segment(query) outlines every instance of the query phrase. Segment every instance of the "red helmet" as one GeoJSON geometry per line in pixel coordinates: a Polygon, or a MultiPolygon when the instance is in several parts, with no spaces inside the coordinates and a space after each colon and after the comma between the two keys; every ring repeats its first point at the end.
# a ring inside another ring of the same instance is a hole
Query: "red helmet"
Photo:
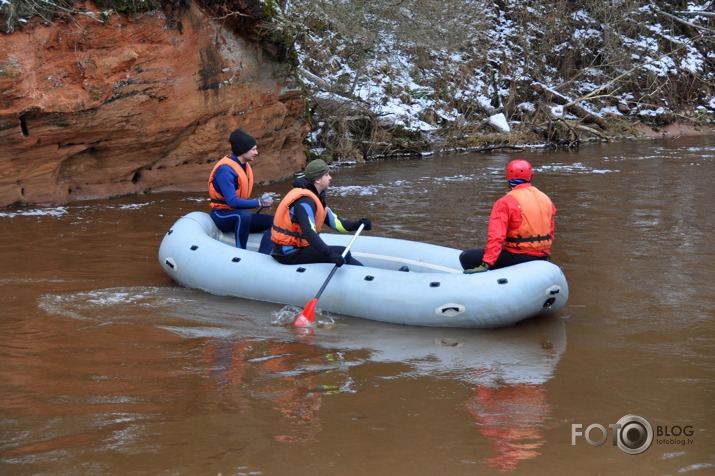
{"type": "Polygon", "coordinates": [[[521,159],[517,159],[512,161],[507,165],[506,174],[507,180],[518,179],[523,179],[527,181],[531,181],[533,173],[532,167],[528,161],[521,159]]]}

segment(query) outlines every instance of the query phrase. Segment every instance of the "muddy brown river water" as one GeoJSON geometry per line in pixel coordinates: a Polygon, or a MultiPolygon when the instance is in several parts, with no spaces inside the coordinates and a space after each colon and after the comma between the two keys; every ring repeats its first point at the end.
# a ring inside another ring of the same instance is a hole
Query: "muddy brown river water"
{"type": "MultiPolygon", "coordinates": [[[[291,310],[278,305],[214,296],[174,285],[158,265],[157,250],[164,233],[184,213],[209,208],[204,194],[173,193],[119,198],[63,206],[0,209],[0,475],[328,475],[619,474],[715,474],[715,293],[712,286],[715,267],[713,209],[715,174],[715,136],[583,146],[579,151],[540,151],[523,154],[535,166],[534,184],[550,196],[558,208],[554,261],[562,267],[570,285],[570,301],[557,315],[498,330],[459,330],[404,327],[333,315],[335,325],[306,336],[274,323],[291,310]]],[[[384,160],[334,170],[329,205],[346,217],[369,216],[374,222],[371,234],[419,240],[461,248],[482,246],[491,204],[506,191],[502,169],[516,154],[454,154],[402,160],[384,160]]],[[[285,195],[288,182],[256,188],[285,195]]]]}

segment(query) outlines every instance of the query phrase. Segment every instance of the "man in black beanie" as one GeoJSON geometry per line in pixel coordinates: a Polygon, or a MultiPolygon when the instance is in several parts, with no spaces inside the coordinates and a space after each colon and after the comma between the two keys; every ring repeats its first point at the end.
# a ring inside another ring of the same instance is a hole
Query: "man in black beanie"
{"type": "Polygon", "coordinates": [[[269,207],[273,204],[272,194],[264,193],[259,199],[250,199],[254,181],[253,174],[250,164],[258,154],[256,141],[252,136],[240,129],[236,129],[229,137],[232,153],[224,157],[214,166],[208,181],[208,188],[210,197],[211,215],[214,222],[220,230],[225,232],[235,231],[236,246],[245,249],[247,244],[249,233],[265,232],[258,251],[266,254],[270,253],[272,246],[270,238],[270,230],[273,219],[272,215],[259,213],[262,208],[269,207]],[[258,208],[257,212],[251,212],[252,208],[258,208]]]}
{"type": "MultiPolygon", "coordinates": [[[[256,140],[250,135],[240,129],[236,129],[229,137],[229,141],[231,144],[233,154],[237,157],[241,156],[255,147],[256,147],[256,140]]],[[[252,156],[248,161],[253,159],[252,156]]],[[[258,155],[256,151],[256,155],[258,155]]]]}

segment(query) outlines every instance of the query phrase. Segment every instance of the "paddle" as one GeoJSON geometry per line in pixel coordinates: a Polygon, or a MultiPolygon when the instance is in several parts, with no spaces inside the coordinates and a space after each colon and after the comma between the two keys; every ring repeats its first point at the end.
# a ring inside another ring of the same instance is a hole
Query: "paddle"
{"type": "MultiPolygon", "coordinates": [[[[335,273],[338,269],[338,265],[335,265],[315,297],[310,301],[307,304],[300,315],[295,318],[294,327],[309,327],[314,321],[314,311],[320,297],[335,273]]],[[[349,243],[345,248],[342,254],[344,260],[349,250],[363,229],[365,224],[361,223],[356,232],[349,243]]]]}

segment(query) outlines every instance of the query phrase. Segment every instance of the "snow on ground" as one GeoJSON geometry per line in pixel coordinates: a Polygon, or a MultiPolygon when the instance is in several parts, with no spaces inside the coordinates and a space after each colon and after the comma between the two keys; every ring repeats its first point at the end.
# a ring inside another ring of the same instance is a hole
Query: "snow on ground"
{"type": "MultiPolygon", "coordinates": [[[[310,64],[315,69],[321,65],[326,67],[312,73],[329,84],[353,84],[351,95],[368,105],[372,112],[388,123],[402,126],[409,130],[428,132],[438,128],[437,124],[457,120],[465,116],[454,104],[472,104],[484,114],[483,119],[492,117],[496,127],[508,130],[509,124],[494,116],[502,111],[492,104],[495,95],[505,101],[512,93],[509,87],[519,80],[538,81],[546,87],[562,92],[568,87],[574,99],[599,89],[614,77],[614,72],[605,73],[592,59],[584,58],[586,64],[572,82],[557,76],[557,69],[547,58],[566,56],[575,47],[596,57],[603,52],[604,36],[615,34],[584,7],[571,13],[571,22],[579,27],[564,37],[566,41],[554,45],[551,51],[542,52],[530,51],[547,33],[539,22],[549,14],[550,5],[514,0],[502,1],[503,11],[491,2],[465,0],[463,10],[484,13],[478,18],[487,27],[470,35],[462,48],[448,48],[433,35],[435,47],[426,54],[414,54],[421,48],[429,49],[429,45],[414,45],[395,35],[394,24],[382,19],[380,37],[372,46],[359,69],[350,65],[351,56],[344,57],[338,54],[359,38],[340,38],[332,31],[312,32],[305,36],[314,44],[342,41],[342,46],[321,60],[307,57],[308,45],[297,44],[301,65],[310,64]],[[461,68],[472,66],[475,55],[484,55],[494,71],[474,67],[471,75],[459,74],[461,68]],[[526,11],[533,18],[519,24],[513,19],[526,11]],[[441,90],[436,90],[436,84],[442,84],[441,90]]],[[[666,16],[651,3],[644,0],[641,7],[628,13],[643,26],[632,37],[622,34],[615,40],[623,46],[623,54],[631,57],[617,73],[628,73],[627,68],[634,68],[633,75],[651,75],[655,78],[697,76],[713,84],[715,73],[707,69],[708,61],[712,63],[715,53],[699,50],[691,39],[677,33],[678,22],[661,22],[666,16]],[[677,49],[677,55],[663,49],[663,43],[677,49]]],[[[708,28],[708,17],[691,13],[712,11],[714,0],[690,0],[680,18],[696,28],[708,28]]],[[[599,116],[621,114],[612,99],[580,101],[579,106],[599,116]]],[[[633,112],[643,117],[667,112],[668,104],[648,104],[639,100],[638,110],[633,112]]],[[[695,105],[702,114],[715,116],[715,99],[712,89],[706,93],[703,104],[695,105]]],[[[619,88],[611,93],[623,104],[637,100],[638,91],[619,88]]],[[[534,113],[535,106],[524,101],[516,107],[523,114],[534,113]]],[[[404,17],[412,21],[420,20],[406,10],[413,3],[403,2],[404,17]]],[[[320,89],[311,77],[302,77],[308,85],[320,89]]],[[[290,8],[302,2],[294,1],[289,3],[290,8]]],[[[334,0],[331,5],[340,4],[340,0],[334,0]]],[[[670,15],[678,15],[678,11],[670,11],[670,15]]],[[[371,20],[367,12],[365,22],[371,20]]]]}

